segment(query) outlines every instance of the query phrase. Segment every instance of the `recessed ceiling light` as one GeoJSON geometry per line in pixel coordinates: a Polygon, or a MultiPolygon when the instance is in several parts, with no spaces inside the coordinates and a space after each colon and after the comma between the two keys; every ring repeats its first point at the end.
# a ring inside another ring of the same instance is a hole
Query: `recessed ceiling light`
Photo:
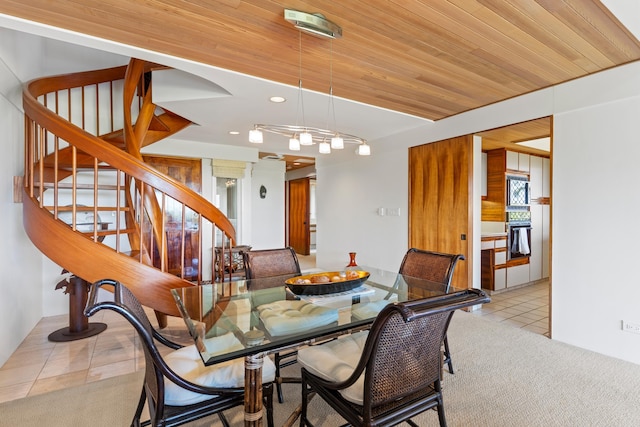
{"type": "Polygon", "coordinates": [[[282,103],[286,101],[286,98],[279,96],[273,96],[269,98],[270,101],[276,103],[282,103]]]}
{"type": "Polygon", "coordinates": [[[238,131],[229,131],[229,134],[232,135],[238,135],[241,133],[238,131]]]}

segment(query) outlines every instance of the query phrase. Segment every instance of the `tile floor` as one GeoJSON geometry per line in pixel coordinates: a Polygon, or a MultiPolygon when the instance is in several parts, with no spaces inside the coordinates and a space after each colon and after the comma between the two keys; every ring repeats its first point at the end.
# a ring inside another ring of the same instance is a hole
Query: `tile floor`
{"type": "MultiPolygon", "coordinates": [[[[48,392],[133,372],[144,367],[144,357],[137,343],[137,337],[131,326],[117,314],[104,310],[92,317],[89,321],[107,323],[108,327],[104,332],[96,336],[76,341],[61,343],[50,342],[47,337],[51,332],[68,325],[68,315],[43,318],[4,365],[0,369],[0,402],[8,401],[24,397],[48,392]]],[[[506,292],[492,295],[492,301],[472,313],[497,322],[502,322],[548,336],[548,281],[506,292]]],[[[188,343],[189,339],[181,319],[170,317],[169,326],[163,331],[176,341],[188,343]]],[[[149,312],[149,318],[153,320],[155,316],[149,312]]]]}
{"type": "Polygon", "coordinates": [[[483,305],[481,309],[471,312],[474,314],[495,321],[505,323],[549,337],[549,281],[543,281],[534,284],[491,295],[491,302],[483,305]]]}

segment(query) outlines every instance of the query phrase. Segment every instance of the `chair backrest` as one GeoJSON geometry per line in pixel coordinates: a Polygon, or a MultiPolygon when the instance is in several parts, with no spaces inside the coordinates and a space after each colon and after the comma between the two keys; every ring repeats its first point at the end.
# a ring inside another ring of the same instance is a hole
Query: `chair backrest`
{"type": "Polygon", "coordinates": [[[424,279],[445,284],[447,288],[450,286],[455,266],[458,261],[466,258],[461,254],[449,254],[429,251],[411,248],[406,253],[400,267],[399,273],[403,275],[424,279]]]}
{"type": "Polygon", "coordinates": [[[257,250],[249,250],[242,253],[247,279],[257,279],[288,275],[295,276],[301,274],[299,262],[295,251],[289,246],[284,248],[257,250]]]}
{"type": "Polygon", "coordinates": [[[433,298],[427,298],[404,303],[395,303],[387,305],[380,313],[374,322],[368,335],[360,362],[352,376],[358,376],[364,371],[364,416],[371,416],[371,409],[383,404],[395,401],[429,387],[440,380],[442,359],[441,346],[454,310],[476,304],[487,297],[483,291],[472,289],[433,298]]]}

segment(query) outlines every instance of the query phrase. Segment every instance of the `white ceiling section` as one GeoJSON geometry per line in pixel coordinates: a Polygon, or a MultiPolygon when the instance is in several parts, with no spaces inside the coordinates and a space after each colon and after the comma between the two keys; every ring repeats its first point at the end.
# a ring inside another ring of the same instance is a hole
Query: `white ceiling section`
{"type": "Polygon", "coordinates": [[[550,152],[550,138],[548,137],[544,137],[546,138],[542,138],[526,141],[517,142],[516,144],[528,147],[534,148],[548,152],[550,152]]]}

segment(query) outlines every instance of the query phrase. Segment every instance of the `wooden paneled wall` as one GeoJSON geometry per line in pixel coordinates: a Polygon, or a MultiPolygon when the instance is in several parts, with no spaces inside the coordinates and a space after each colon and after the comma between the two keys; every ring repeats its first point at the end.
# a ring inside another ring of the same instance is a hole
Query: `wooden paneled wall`
{"type": "Polygon", "coordinates": [[[488,221],[505,222],[505,211],[506,193],[505,182],[506,154],[505,150],[496,149],[487,152],[487,196],[485,200],[482,200],[482,214],[481,212],[482,221],[488,221]]]}

